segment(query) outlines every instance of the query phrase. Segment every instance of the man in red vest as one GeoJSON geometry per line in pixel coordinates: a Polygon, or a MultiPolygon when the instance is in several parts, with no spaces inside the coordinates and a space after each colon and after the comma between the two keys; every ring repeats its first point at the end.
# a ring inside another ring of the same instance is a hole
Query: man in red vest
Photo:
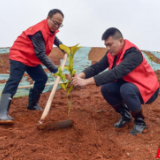
{"type": "Polygon", "coordinates": [[[134,44],[127,40],[124,40],[121,32],[116,28],[108,28],[104,33],[102,37],[106,46],[108,50],[104,57],[100,61],[89,67],[79,74],[74,75],[72,83],[75,86],[84,86],[92,84],[96,84],[98,86],[102,85],[101,90],[103,96],[106,100],[115,110],[117,112],[121,114],[120,120],[114,124],[114,127],[121,128],[132,121],[132,117],[134,117],[134,127],[131,129],[130,134],[134,135],[138,133],[142,133],[146,126],[144,119],[144,115],[142,113],[142,109],[141,104],[148,104],[153,102],[157,98],[159,91],[159,84],[156,75],[153,70],[147,62],[143,56],[141,52],[134,44]],[[104,70],[108,68],[105,72],[104,70]],[[98,73],[103,72],[100,74],[98,73]]]}
{"type": "Polygon", "coordinates": [[[10,50],[9,56],[10,62],[10,76],[6,84],[1,96],[0,107],[0,123],[13,123],[13,118],[8,115],[8,112],[12,98],[14,95],[23,76],[24,72],[27,72],[31,78],[35,81],[34,86],[30,90],[27,109],[32,110],[43,110],[39,107],[38,102],[41,94],[44,88],[48,78],[41,65],[41,63],[47,67],[51,73],[55,73],[59,70],[57,68],[48,57],[52,49],[54,43],[58,47],[62,43],[56,36],[56,32],[57,34],[59,28],[63,26],[62,22],[64,17],[63,13],[58,9],[54,9],[49,11],[47,18],[33,26],[30,27],[26,30],[22,32],[21,36],[18,36],[10,50]]]}

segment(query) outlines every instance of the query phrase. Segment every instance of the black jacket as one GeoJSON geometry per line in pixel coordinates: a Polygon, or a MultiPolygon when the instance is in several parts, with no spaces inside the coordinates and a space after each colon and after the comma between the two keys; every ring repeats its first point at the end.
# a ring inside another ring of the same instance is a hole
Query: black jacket
{"type": "Polygon", "coordinates": [[[123,59],[124,57],[124,59],[120,64],[116,66],[116,60],[117,56],[115,56],[114,62],[113,66],[111,70],[104,71],[106,69],[110,66],[109,65],[107,58],[107,52],[105,55],[100,61],[89,67],[83,71],[85,74],[87,79],[88,78],[93,77],[95,81],[97,86],[99,86],[116,80],[120,81],[124,81],[122,78],[129,73],[134,70],[137,66],[141,64],[143,60],[143,58],[140,52],[135,48],[133,47],[129,49],[125,52],[123,59]],[[99,73],[103,71],[103,73],[99,74],[99,73]]]}
{"type": "MultiPolygon", "coordinates": [[[[34,50],[37,57],[43,65],[44,64],[50,71],[51,72],[57,72],[57,68],[54,64],[48,57],[45,53],[46,52],[45,49],[45,42],[43,38],[43,36],[41,32],[42,31],[39,31],[37,32],[33,35],[28,37],[31,39],[31,40],[34,47],[34,50]]],[[[55,38],[54,44],[59,48],[59,45],[63,43],[56,37],[55,38]]]]}

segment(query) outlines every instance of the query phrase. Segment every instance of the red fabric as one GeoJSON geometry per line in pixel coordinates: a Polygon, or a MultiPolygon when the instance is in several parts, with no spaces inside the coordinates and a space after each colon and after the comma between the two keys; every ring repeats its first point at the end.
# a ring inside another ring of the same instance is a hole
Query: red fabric
{"type": "Polygon", "coordinates": [[[159,146],[156,158],[160,158],[160,143],[159,146]]]}
{"type": "MultiPolygon", "coordinates": [[[[138,88],[140,92],[144,102],[145,103],[147,102],[159,87],[159,83],[158,81],[155,73],[151,67],[147,62],[145,58],[143,56],[143,60],[142,63],[131,72],[122,78],[126,81],[135,84],[138,88]]],[[[123,60],[123,57],[126,51],[132,47],[134,47],[140,51],[141,52],[139,48],[129,41],[127,40],[125,40],[125,44],[122,50],[118,55],[116,63],[116,65],[120,64],[123,60]]],[[[109,64],[109,69],[111,69],[113,65],[114,60],[114,56],[111,56],[110,52],[109,54],[108,52],[107,57],[109,64]]]]}
{"type": "Polygon", "coordinates": [[[11,59],[17,61],[19,61],[28,66],[33,66],[33,67],[41,63],[38,58],[37,58],[35,53],[34,50],[32,42],[29,38],[28,35],[34,35],[36,32],[41,31],[45,42],[45,45],[46,55],[49,55],[52,49],[56,33],[60,31],[57,30],[53,35],[50,31],[48,27],[47,20],[45,19],[37,24],[28,28],[27,30],[23,31],[21,35],[19,36],[18,36],[10,50],[9,57],[11,59]]]}

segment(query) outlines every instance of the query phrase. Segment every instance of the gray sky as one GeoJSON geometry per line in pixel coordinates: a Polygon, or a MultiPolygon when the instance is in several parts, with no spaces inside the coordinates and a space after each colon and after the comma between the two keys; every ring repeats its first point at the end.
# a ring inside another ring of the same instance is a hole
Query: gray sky
{"type": "Polygon", "coordinates": [[[33,25],[46,18],[48,13],[50,9],[58,8],[63,12],[65,16],[64,21],[64,27],[60,28],[60,31],[57,35],[60,40],[66,45],[71,46],[80,43],[80,45],[91,47],[105,47],[104,43],[101,39],[102,34],[107,28],[112,27],[117,27],[121,31],[124,36],[124,38],[129,40],[135,44],[141,49],[156,51],[160,51],[160,0],[0,0],[0,47],[7,47],[11,46],[16,38],[20,35],[22,31],[33,25]]]}

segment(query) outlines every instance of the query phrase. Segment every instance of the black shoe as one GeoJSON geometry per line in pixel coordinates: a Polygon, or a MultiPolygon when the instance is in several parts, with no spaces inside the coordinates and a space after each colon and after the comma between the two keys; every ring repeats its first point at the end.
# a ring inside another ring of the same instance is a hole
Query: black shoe
{"type": "Polygon", "coordinates": [[[132,121],[132,117],[127,106],[123,103],[124,104],[122,104],[119,106],[115,108],[115,111],[121,114],[121,117],[119,121],[114,124],[115,129],[116,128],[120,128],[124,127],[124,126],[132,121]]]}
{"type": "Polygon", "coordinates": [[[13,118],[8,115],[8,112],[12,98],[12,95],[10,94],[3,94],[1,95],[0,108],[0,123],[3,124],[10,124],[11,123],[12,125],[13,121],[13,118]]]}
{"type": "Polygon", "coordinates": [[[138,118],[134,120],[134,124],[135,122],[134,126],[129,133],[133,135],[135,135],[139,133],[143,133],[142,132],[146,127],[146,125],[143,119],[142,118],[138,118]]]}
{"type": "Polygon", "coordinates": [[[146,123],[144,122],[144,118],[145,118],[142,112],[142,110],[141,108],[138,112],[134,113],[132,113],[132,116],[135,118],[134,123],[135,123],[133,128],[131,129],[130,134],[135,135],[139,133],[143,133],[142,132],[146,127],[146,123]]]}
{"type": "Polygon", "coordinates": [[[124,126],[132,121],[132,116],[131,118],[127,118],[123,116],[121,116],[120,120],[114,124],[114,127],[117,128],[123,128],[124,126]]]}
{"type": "Polygon", "coordinates": [[[38,103],[39,99],[40,99],[40,96],[42,92],[43,91],[36,90],[31,88],[30,91],[28,100],[28,104],[27,109],[32,110],[43,110],[39,107],[38,103]]]}

